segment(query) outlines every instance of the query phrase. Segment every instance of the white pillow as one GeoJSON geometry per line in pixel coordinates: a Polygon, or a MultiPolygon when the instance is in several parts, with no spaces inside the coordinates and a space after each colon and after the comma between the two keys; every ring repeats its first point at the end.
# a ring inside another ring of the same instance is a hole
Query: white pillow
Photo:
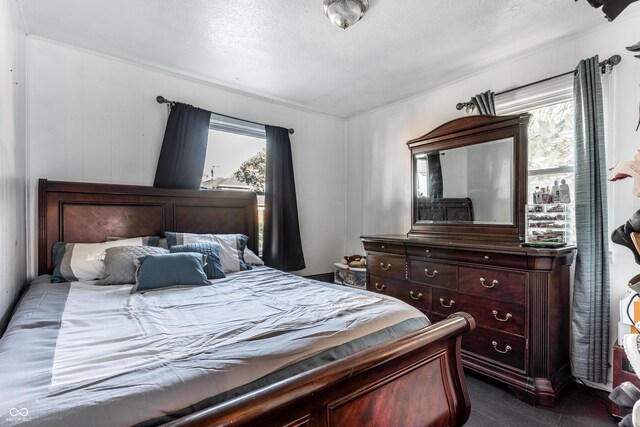
{"type": "Polygon", "coordinates": [[[54,268],[52,282],[56,283],[76,281],[97,280],[104,278],[105,274],[105,265],[104,260],[107,248],[123,246],[157,246],[159,237],[155,236],[149,236],[109,241],[101,243],[76,243],[56,242],[53,246],[53,254],[54,268]]]}
{"type": "Polygon", "coordinates": [[[244,253],[244,259],[246,263],[250,265],[259,266],[264,265],[264,263],[253,251],[248,248],[245,248],[244,253]]]}

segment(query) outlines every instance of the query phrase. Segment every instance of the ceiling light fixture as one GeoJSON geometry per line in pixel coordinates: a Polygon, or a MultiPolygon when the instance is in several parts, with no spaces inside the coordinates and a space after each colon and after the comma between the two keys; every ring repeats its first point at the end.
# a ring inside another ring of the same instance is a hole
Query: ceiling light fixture
{"type": "Polygon", "coordinates": [[[344,29],[358,22],[364,16],[368,9],[369,5],[369,0],[324,0],[324,7],[325,13],[332,23],[344,29]]]}

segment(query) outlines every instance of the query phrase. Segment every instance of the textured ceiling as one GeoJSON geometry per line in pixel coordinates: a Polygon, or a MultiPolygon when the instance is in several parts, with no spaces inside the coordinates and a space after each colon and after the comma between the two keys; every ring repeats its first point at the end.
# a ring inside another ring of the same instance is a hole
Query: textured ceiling
{"type": "Polygon", "coordinates": [[[581,0],[370,0],[370,8],[363,20],[347,30],[333,26],[323,13],[322,0],[17,0],[23,11],[29,33],[101,53],[169,70],[254,94],[280,100],[333,116],[346,118],[417,94],[479,70],[502,59],[578,32],[604,21],[602,13],[581,0]]]}

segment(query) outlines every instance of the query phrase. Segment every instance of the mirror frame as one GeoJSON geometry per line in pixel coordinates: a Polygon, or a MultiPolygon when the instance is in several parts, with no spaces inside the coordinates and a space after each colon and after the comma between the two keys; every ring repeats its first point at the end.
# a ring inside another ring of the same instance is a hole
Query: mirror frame
{"type": "Polygon", "coordinates": [[[425,237],[452,240],[470,240],[524,242],[525,230],[525,207],[527,200],[528,163],[527,150],[527,129],[530,114],[504,116],[489,116],[483,115],[467,116],[450,121],[428,133],[407,143],[411,153],[411,174],[412,186],[411,217],[412,225],[407,237],[425,237]],[[438,223],[418,223],[416,217],[417,187],[414,155],[422,154],[473,145],[513,137],[514,149],[514,194],[512,210],[513,224],[505,225],[492,224],[438,223]]]}

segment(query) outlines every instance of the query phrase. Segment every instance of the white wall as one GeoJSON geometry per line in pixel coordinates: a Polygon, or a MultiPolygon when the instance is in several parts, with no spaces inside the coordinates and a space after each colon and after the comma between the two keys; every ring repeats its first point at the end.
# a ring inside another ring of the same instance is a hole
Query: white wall
{"type": "MultiPolygon", "coordinates": [[[[613,54],[622,54],[623,62],[617,66],[611,79],[604,79],[609,95],[607,102],[610,116],[608,166],[613,166],[616,162],[630,159],[640,144],[640,132],[634,132],[638,118],[638,105],[640,101],[640,62],[623,48],[640,40],[640,13],[622,15],[612,23],[606,22],[591,31],[513,60],[508,60],[483,72],[398,103],[350,119],[347,123],[347,158],[359,160],[353,163],[347,173],[348,192],[350,196],[347,206],[347,252],[357,252],[363,250],[359,237],[364,234],[405,233],[410,229],[411,188],[410,175],[410,156],[405,142],[424,134],[445,122],[465,114],[454,109],[457,102],[466,101],[473,95],[489,89],[500,91],[535,81],[573,69],[580,60],[598,54],[602,60],[613,54]]],[[[636,264],[630,251],[622,246],[611,244],[612,255],[611,280],[611,338],[616,340],[618,315],[617,304],[629,279],[640,272],[640,266],[636,264]]],[[[640,199],[632,196],[630,179],[610,184],[609,201],[610,224],[616,226],[625,222],[640,206],[640,199]]]]}
{"type": "Polygon", "coordinates": [[[158,95],[192,104],[216,112],[264,123],[294,128],[296,133],[291,136],[303,247],[307,266],[300,274],[316,274],[332,271],[332,264],[344,254],[345,212],[345,192],[344,121],[242,94],[115,59],[29,36],[29,168],[29,274],[35,275],[36,215],[36,186],[38,178],[78,181],[152,185],[168,112],[166,106],[157,104],[154,98],[158,95]]]}
{"type": "Polygon", "coordinates": [[[25,116],[26,37],[16,1],[10,0],[0,2],[0,237],[0,303],[0,335],[4,331],[10,310],[17,298],[20,289],[26,279],[25,210],[26,155],[25,146],[25,116]]]}

